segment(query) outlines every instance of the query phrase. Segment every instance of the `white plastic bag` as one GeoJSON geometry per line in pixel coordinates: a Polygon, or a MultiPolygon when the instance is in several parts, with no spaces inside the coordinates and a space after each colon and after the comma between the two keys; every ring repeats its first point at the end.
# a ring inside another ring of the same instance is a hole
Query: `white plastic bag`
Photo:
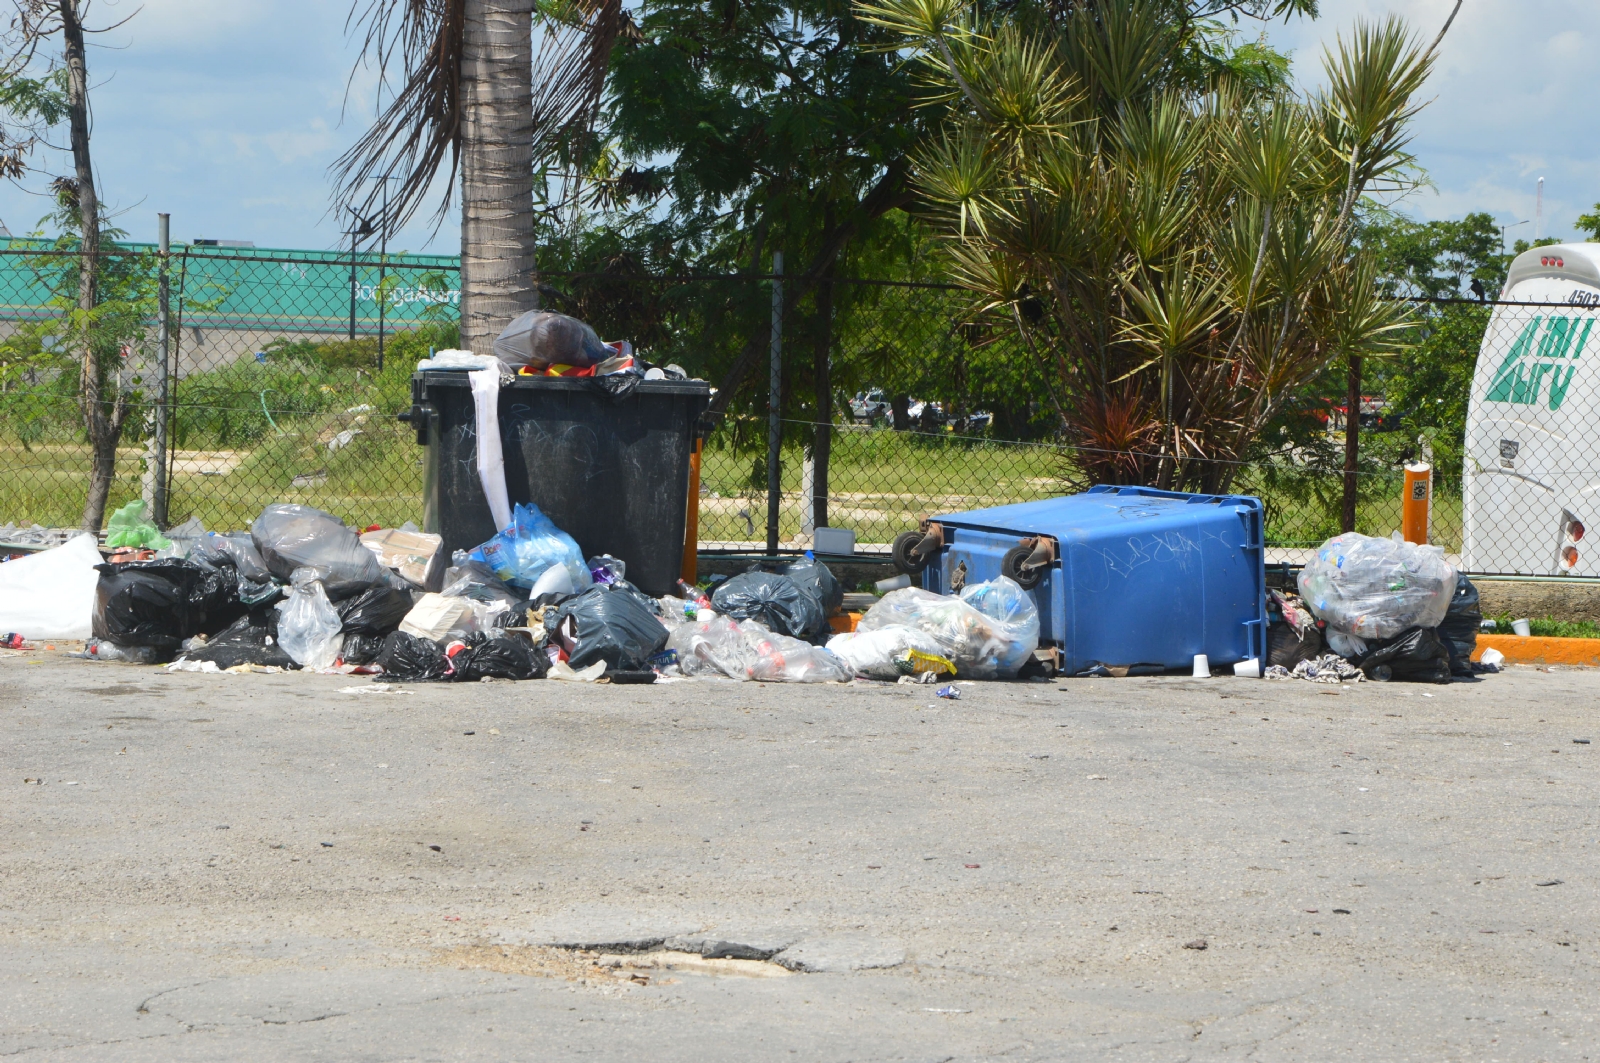
{"type": "Polygon", "coordinates": [[[736,622],[725,616],[715,615],[704,621],[688,621],[670,631],[666,648],[676,652],[680,669],[685,676],[708,675],[721,675],[740,680],[749,679],[750,654],[746,638],[736,622]]]}
{"type": "Polygon", "coordinates": [[[1457,573],[1438,546],[1422,546],[1347,532],[1325,542],[1297,579],[1300,592],[1310,610],[1330,628],[1367,639],[1389,639],[1412,627],[1435,628],[1444,620],[1457,586],[1457,573]]]}
{"type": "Polygon", "coordinates": [[[1038,646],[1039,624],[1037,609],[1025,591],[1008,577],[1001,577],[966,588],[959,599],[915,588],[892,591],[869,610],[857,626],[860,634],[895,627],[909,627],[932,637],[940,646],[940,655],[954,662],[959,677],[981,679],[1014,678],[1038,646]]]}
{"type": "Polygon", "coordinates": [[[845,661],[858,676],[895,682],[904,673],[896,660],[910,650],[933,655],[943,655],[944,647],[932,636],[912,627],[901,625],[893,625],[873,630],[839,633],[828,640],[827,649],[845,661]]]}
{"type": "Polygon", "coordinates": [[[1364,639],[1340,630],[1330,625],[1325,631],[1325,639],[1326,645],[1341,657],[1353,659],[1366,653],[1368,648],[1364,639]]]}
{"type": "Polygon", "coordinates": [[[740,623],[739,628],[747,643],[747,675],[756,681],[809,683],[824,682],[849,682],[854,676],[849,665],[833,653],[795,638],[772,632],[756,622],[747,620],[740,623]]]}
{"type": "Polygon", "coordinates": [[[438,370],[478,370],[486,368],[499,368],[501,364],[499,359],[487,355],[481,356],[465,350],[449,349],[438,351],[427,359],[421,360],[417,363],[417,371],[438,370]]]}
{"type": "Polygon", "coordinates": [[[29,639],[88,639],[91,634],[91,624],[99,575],[94,567],[102,562],[93,535],[78,535],[61,546],[0,564],[0,634],[15,632],[29,639]]]}
{"type": "Polygon", "coordinates": [[[564,564],[552,564],[533,584],[528,596],[532,600],[546,594],[572,595],[575,589],[571,573],[564,564]]]}
{"type": "Polygon", "coordinates": [[[278,641],[285,652],[304,669],[318,671],[332,668],[342,649],[341,619],[329,600],[321,581],[315,578],[315,573],[297,570],[291,578],[291,586],[288,599],[279,604],[278,641]]]}

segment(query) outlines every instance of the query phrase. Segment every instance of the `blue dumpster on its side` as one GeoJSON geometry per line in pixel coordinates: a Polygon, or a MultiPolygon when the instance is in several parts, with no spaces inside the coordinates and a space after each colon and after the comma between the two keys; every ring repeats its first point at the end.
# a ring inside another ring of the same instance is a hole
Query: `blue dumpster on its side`
{"type": "Polygon", "coordinates": [[[942,529],[943,546],[923,571],[923,587],[941,593],[1007,574],[1030,589],[1041,616],[1041,650],[1056,649],[1058,671],[1071,676],[1098,665],[1147,671],[1189,668],[1195,655],[1205,653],[1214,666],[1255,658],[1264,662],[1266,633],[1263,508],[1259,499],[1247,496],[1186,494],[1148,488],[1101,486],[1079,495],[934,517],[929,523],[942,529]]]}

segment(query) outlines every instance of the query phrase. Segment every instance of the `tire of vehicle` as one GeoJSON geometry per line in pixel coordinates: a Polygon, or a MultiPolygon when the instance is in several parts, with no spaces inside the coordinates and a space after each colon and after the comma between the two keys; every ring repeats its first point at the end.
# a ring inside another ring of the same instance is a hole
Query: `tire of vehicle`
{"type": "Polygon", "coordinates": [[[897,536],[893,542],[891,551],[893,563],[898,571],[905,574],[915,574],[926,567],[931,557],[918,561],[913,559],[911,552],[924,538],[923,532],[915,531],[906,531],[897,536]]]}
{"type": "Polygon", "coordinates": [[[1042,579],[1047,568],[1041,568],[1026,572],[1022,566],[1032,553],[1031,547],[1019,546],[1009,551],[1003,556],[1000,568],[1002,574],[1011,579],[1024,589],[1030,590],[1037,586],[1042,579]]]}

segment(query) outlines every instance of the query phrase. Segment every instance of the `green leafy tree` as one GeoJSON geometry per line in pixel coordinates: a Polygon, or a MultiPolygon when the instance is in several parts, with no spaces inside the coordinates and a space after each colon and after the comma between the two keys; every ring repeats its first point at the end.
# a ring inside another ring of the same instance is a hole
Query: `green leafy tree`
{"type": "Polygon", "coordinates": [[[1382,361],[1372,380],[1372,390],[1383,395],[1389,408],[1385,418],[1398,432],[1393,446],[1374,440],[1390,461],[1411,458],[1426,445],[1432,452],[1440,486],[1458,490],[1467,407],[1477,359],[1490,315],[1490,307],[1460,300],[1496,299],[1504,283],[1510,257],[1501,253],[1500,231],[1490,214],[1475,211],[1458,220],[1417,222],[1385,211],[1371,210],[1362,232],[1362,243],[1376,253],[1382,288],[1390,295],[1437,301],[1419,304],[1409,343],[1393,358],[1382,361]]]}
{"type": "Polygon", "coordinates": [[[55,250],[67,252],[68,273],[54,288],[61,317],[51,350],[71,351],[75,361],[79,405],[91,451],[89,480],[81,522],[85,530],[99,530],[115,474],[116,452],[131,405],[126,381],[123,333],[127,332],[125,278],[102,259],[102,237],[105,231],[91,154],[88,81],[83,0],[19,0],[4,36],[6,61],[0,65],[0,101],[14,128],[0,139],[0,171],[16,178],[26,171],[21,160],[28,144],[44,130],[65,123],[73,175],[56,177],[52,187],[58,210],[55,219],[65,234],[55,250]],[[41,65],[41,76],[29,76],[41,65]]]}
{"type": "Polygon", "coordinates": [[[1600,240],[1600,203],[1596,203],[1592,211],[1579,216],[1574,227],[1587,234],[1591,241],[1600,240]]]}
{"type": "MultiPolygon", "coordinates": [[[[904,230],[899,211],[911,201],[908,154],[922,127],[938,115],[916,107],[909,72],[886,50],[893,38],[837,0],[644,0],[637,12],[637,36],[620,42],[613,61],[604,121],[619,158],[631,164],[616,177],[635,203],[652,203],[674,232],[675,253],[703,270],[767,273],[775,251],[785,256],[786,291],[784,399],[787,412],[810,423],[804,433],[816,461],[816,493],[825,511],[828,455],[835,401],[834,373],[840,369],[841,329],[848,331],[858,288],[835,284],[836,278],[880,265],[904,230]]],[[[744,382],[756,380],[770,343],[765,293],[749,286],[724,290],[707,307],[707,317],[743,324],[744,342],[721,352],[708,374],[720,384],[712,415],[736,410],[744,382]]]]}

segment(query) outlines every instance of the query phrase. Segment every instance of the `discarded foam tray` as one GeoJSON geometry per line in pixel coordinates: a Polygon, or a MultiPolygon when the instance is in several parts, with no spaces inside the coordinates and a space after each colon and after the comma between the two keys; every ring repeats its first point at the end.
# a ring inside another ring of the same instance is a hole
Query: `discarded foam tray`
{"type": "Polygon", "coordinates": [[[652,670],[609,670],[604,673],[604,677],[612,684],[649,684],[656,682],[657,674],[652,670]]]}

